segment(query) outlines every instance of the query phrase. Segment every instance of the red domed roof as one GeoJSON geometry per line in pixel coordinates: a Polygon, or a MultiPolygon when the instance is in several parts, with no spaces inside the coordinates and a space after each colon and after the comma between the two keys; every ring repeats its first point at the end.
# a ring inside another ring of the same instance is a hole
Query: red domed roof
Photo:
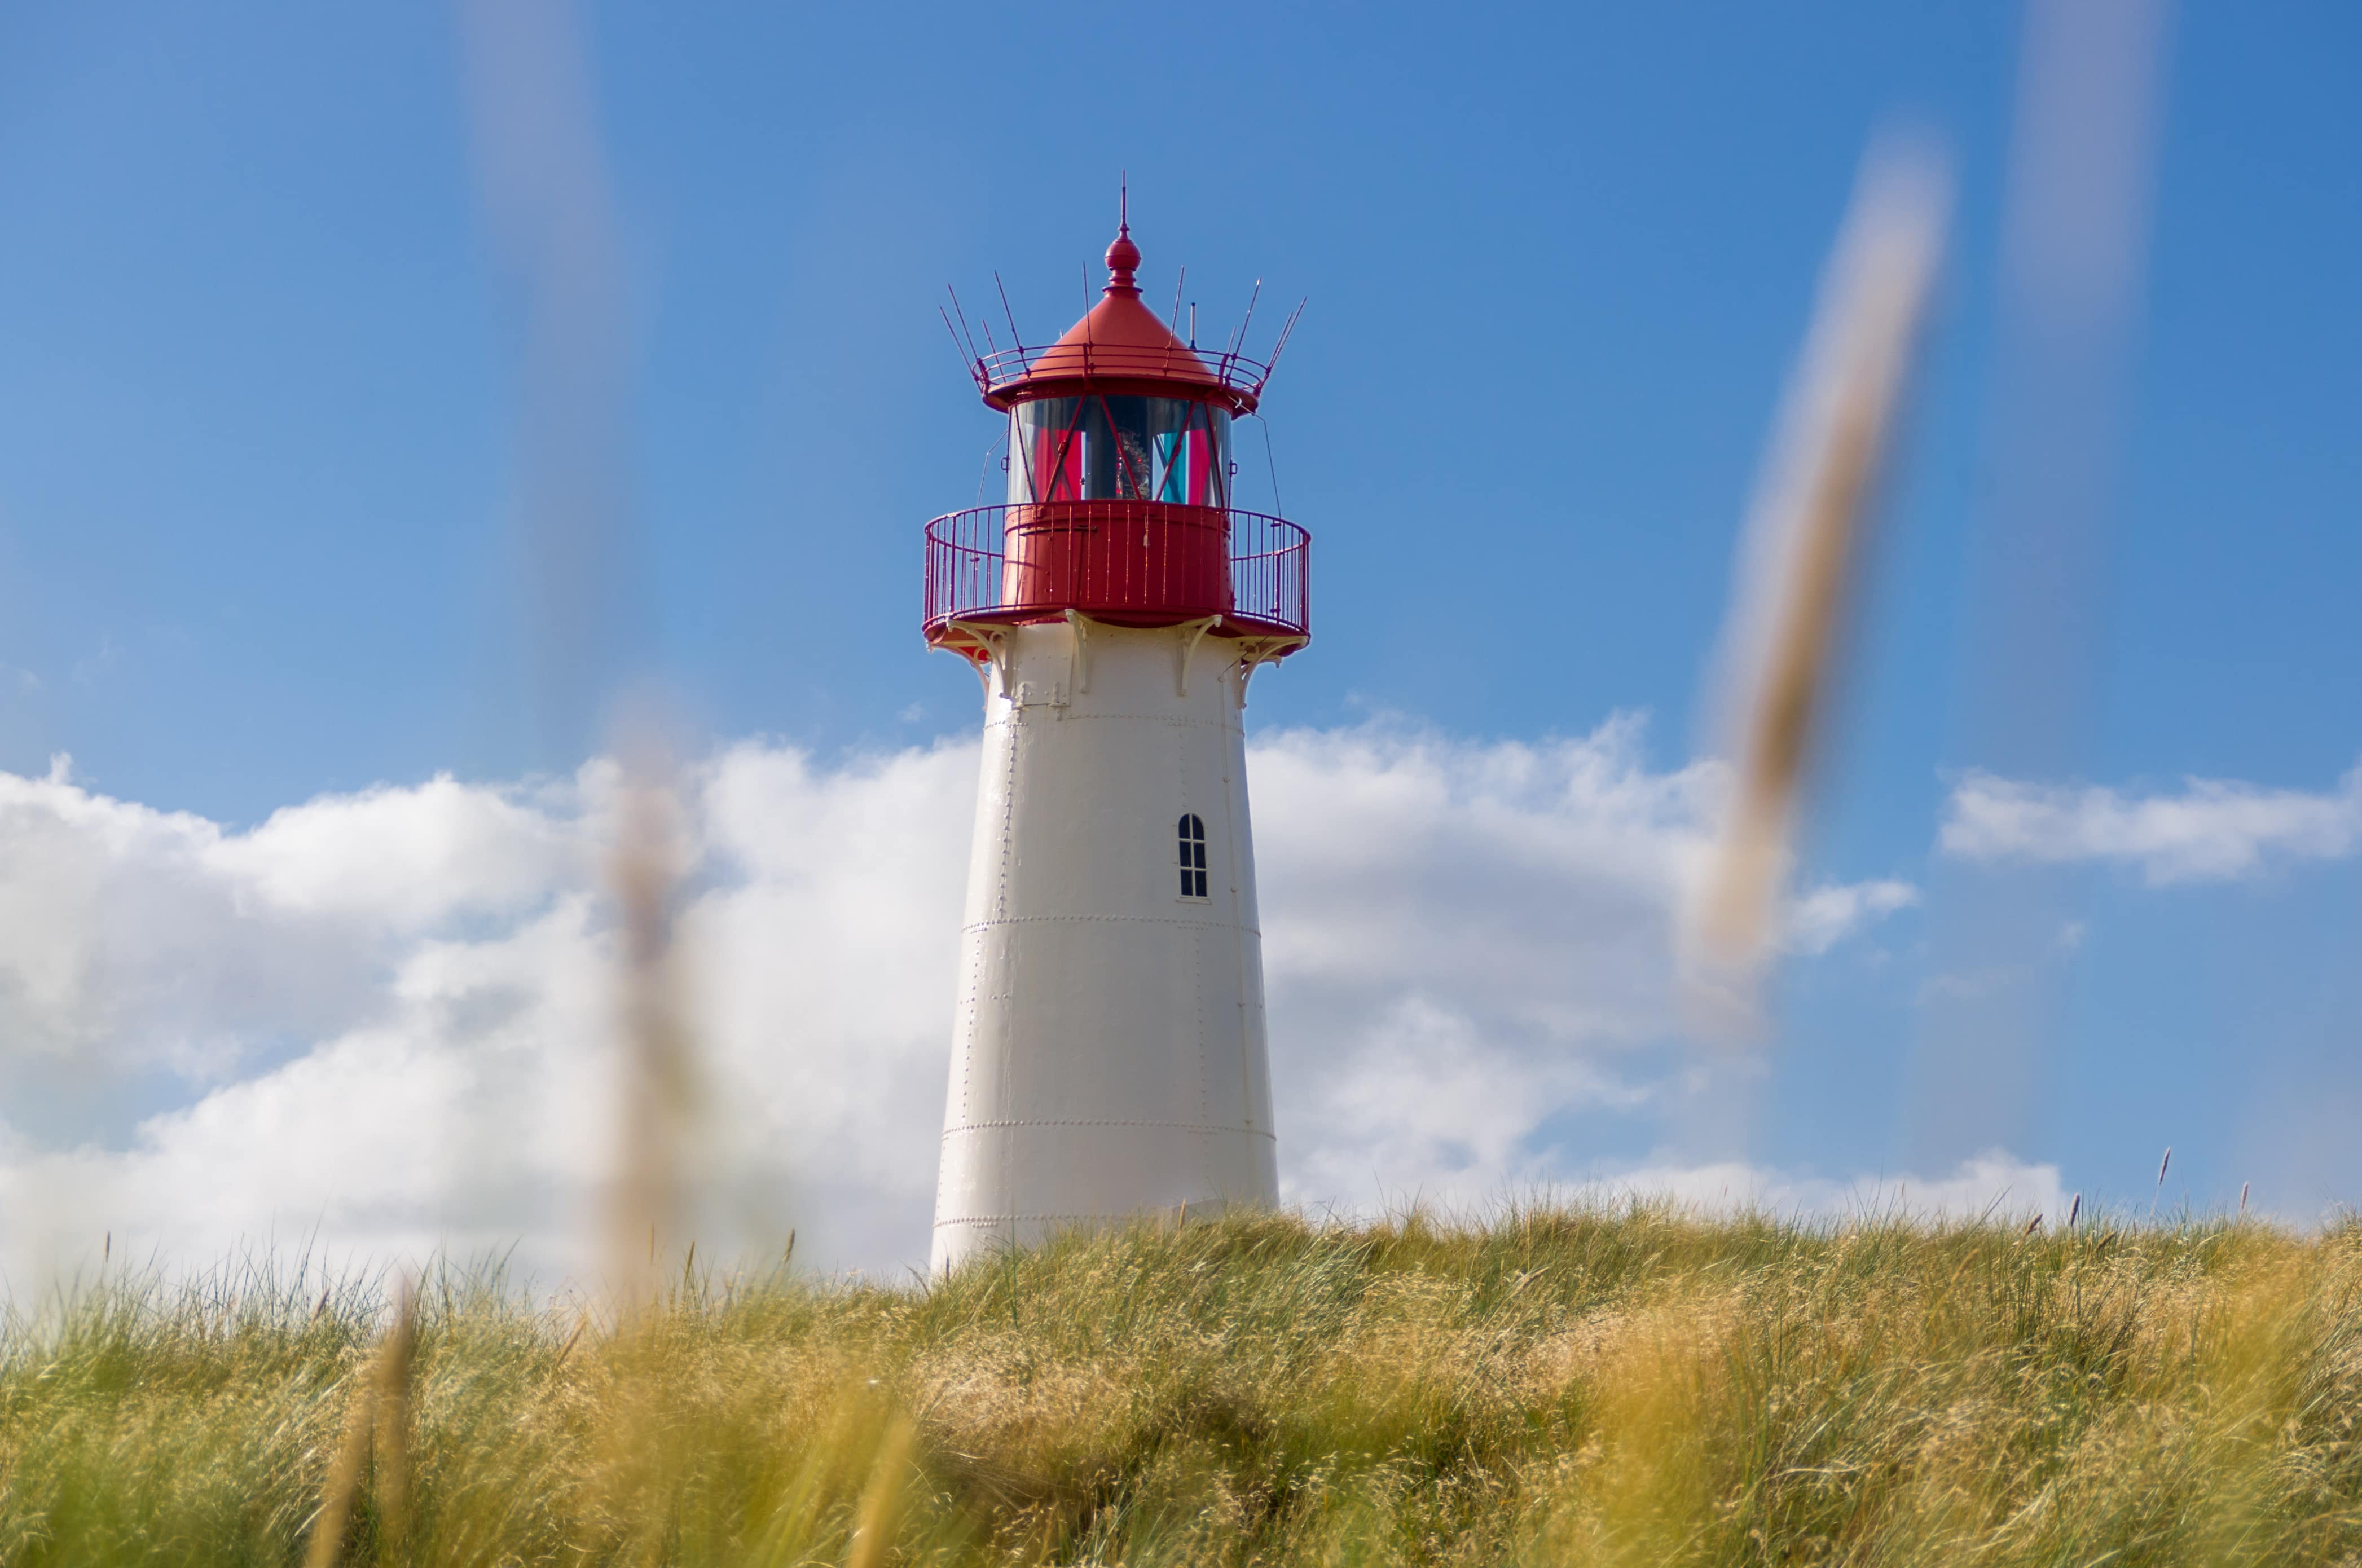
{"type": "Polygon", "coordinates": [[[992,358],[985,396],[988,404],[1000,409],[1042,396],[1072,395],[1083,389],[1195,398],[1221,402],[1241,414],[1253,411],[1263,366],[1223,355],[1220,371],[1182,341],[1141,300],[1134,276],[1142,253],[1130,237],[1127,222],[1105,255],[1110,275],[1101,300],[1053,346],[1004,352],[992,358]]]}

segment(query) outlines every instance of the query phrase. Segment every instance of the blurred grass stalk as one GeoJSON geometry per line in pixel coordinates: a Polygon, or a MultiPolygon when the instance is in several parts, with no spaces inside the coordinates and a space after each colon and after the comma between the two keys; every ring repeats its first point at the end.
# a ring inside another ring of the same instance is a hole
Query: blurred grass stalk
{"type": "Polygon", "coordinates": [[[408,1540],[412,1412],[411,1386],[417,1345],[416,1293],[406,1279],[398,1289],[394,1314],[367,1367],[352,1389],[343,1433],[328,1471],[304,1555],[305,1568],[332,1568],[342,1553],[356,1503],[368,1473],[373,1470],[377,1534],[395,1562],[403,1561],[408,1540]]]}
{"type": "Polygon", "coordinates": [[[687,1160],[696,1140],[696,1043],[687,1016],[676,920],[689,833],[665,712],[633,679],[648,655],[653,615],[632,571],[630,451],[631,313],[620,217],[601,132],[590,41],[581,13],[564,0],[463,0],[458,8],[484,222],[514,271],[524,312],[519,426],[522,615],[535,671],[536,717],[569,767],[596,739],[596,713],[610,714],[608,742],[618,773],[605,879],[617,914],[615,1001],[620,1058],[618,1140],[602,1220],[605,1286],[619,1325],[655,1300],[667,1259],[689,1241],[687,1160]]]}
{"type": "MultiPolygon", "coordinates": [[[[1957,673],[1938,757],[1945,767],[2046,784],[2085,777],[2099,761],[2114,553],[2145,308],[2149,245],[2171,72],[2171,6],[2167,0],[2028,0],[2024,8],[2000,228],[1976,493],[1960,572],[1957,673]]],[[[2093,912],[2088,867],[2021,866],[2003,878],[1939,856],[1928,865],[1925,972],[1943,1004],[1918,1010],[1904,1114],[1904,1158],[1919,1168],[1938,1168],[1995,1146],[2023,1151],[2048,1132],[2046,1088],[2076,1044],[2068,1022],[2082,930],[2093,912]]]]}
{"type": "Polygon", "coordinates": [[[1698,1028],[1716,1037],[1741,1036],[1760,1028],[1760,977],[1777,944],[1782,889],[1816,738],[1835,678],[1835,657],[1883,464],[1893,439],[1943,249],[1949,181],[1932,151],[1887,145],[1871,149],[1824,279],[1815,319],[1771,447],[1759,493],[1744,533],[1721,650],[1716,705],[1722,746],[1734,761],[1732,793],[1698,889],[1689,902],[1680,944],[1686,1006],[1698,1028]]]}
{"type": "MultiPolygon", "coordinates": [[[[615,838],[609,864],[609,882],[620,920],[617,941],[620,1068],[617,1156],[608,1206],[608,1283],[619,1321],[641,1312],[655,1299],[668,1261],[682,1245],[689,1215],[687,1175],[701,1106],[694,1038],[686,1010],[677,918],[686,837],[677,772],[651,711],[645,709],[619,728],[615,838]]],[[[684,1269],[694,1262],[691,1253],[681,1253],[684,1269]]]]}

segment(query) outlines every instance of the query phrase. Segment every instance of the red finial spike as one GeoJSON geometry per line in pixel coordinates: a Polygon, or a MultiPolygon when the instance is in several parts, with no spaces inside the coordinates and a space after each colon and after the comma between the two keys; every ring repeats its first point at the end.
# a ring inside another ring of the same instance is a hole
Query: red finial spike
{"type": "Polygon", "coordinates": [[[1138,294],[1134,275],[1142,257],[1138,247],[1130,237],[1128,221],[1128,182],[1121,190],[1120,196],[1120,233],[1105,253],[1105,260],[1110,273],[1105,293],[1111,293],[1138,294]]]}

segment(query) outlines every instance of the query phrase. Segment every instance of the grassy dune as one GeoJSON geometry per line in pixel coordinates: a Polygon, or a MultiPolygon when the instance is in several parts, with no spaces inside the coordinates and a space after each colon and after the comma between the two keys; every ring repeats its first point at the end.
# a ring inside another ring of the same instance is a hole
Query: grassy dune
{"type": "Polygon", "coordinates": [[[2070,1236],[1883,1222],[1810,1228],[1642,1209],[1520,1214],[1479,1229],[1413,1221],[1347,1231],[1265,1218],[1081,1240],[977,1268],[928,1290],[696,1278],[620,1333],[467,1279],[429,1281],[406,1370],[382,1349],[389,1312],[370,1289],[114,1285],[8,1329],[0,1353],[0,1562],[1433,1562],[2276,1563],[2362,1561],[2362,1225],[2301,1238],[2253,1223],[2092,1224],[2070,1236]],[[353,1498],[341,1530],[311,1540],[340,1452],[353,1498]]]}

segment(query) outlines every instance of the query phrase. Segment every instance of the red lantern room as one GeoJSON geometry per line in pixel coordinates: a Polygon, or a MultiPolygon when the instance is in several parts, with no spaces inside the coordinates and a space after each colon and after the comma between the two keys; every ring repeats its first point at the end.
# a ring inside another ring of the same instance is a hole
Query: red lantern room
{"type": "Polygon", "coordinates": [[[1008,415],[1006,504],[946,514],[927,525],[927,640],[982,659],[995,626],[1081,616],[1107,624],[1146,628],[1203,622],[1209,635],[1253,639],[1259,659],[1283,657],[1308,642],[1308,535],[1294,524],[1232,506],[1231,420],[1255,411],[1271,369],[1232,351],[1202,356],[1142,303],[1135,277],[1142,258],[1125,223],[1105,254],[1109,275],[1100,302],[1049,347],[1015,346],[972,358],[972,372],[987,405],[1008,415]]]}

